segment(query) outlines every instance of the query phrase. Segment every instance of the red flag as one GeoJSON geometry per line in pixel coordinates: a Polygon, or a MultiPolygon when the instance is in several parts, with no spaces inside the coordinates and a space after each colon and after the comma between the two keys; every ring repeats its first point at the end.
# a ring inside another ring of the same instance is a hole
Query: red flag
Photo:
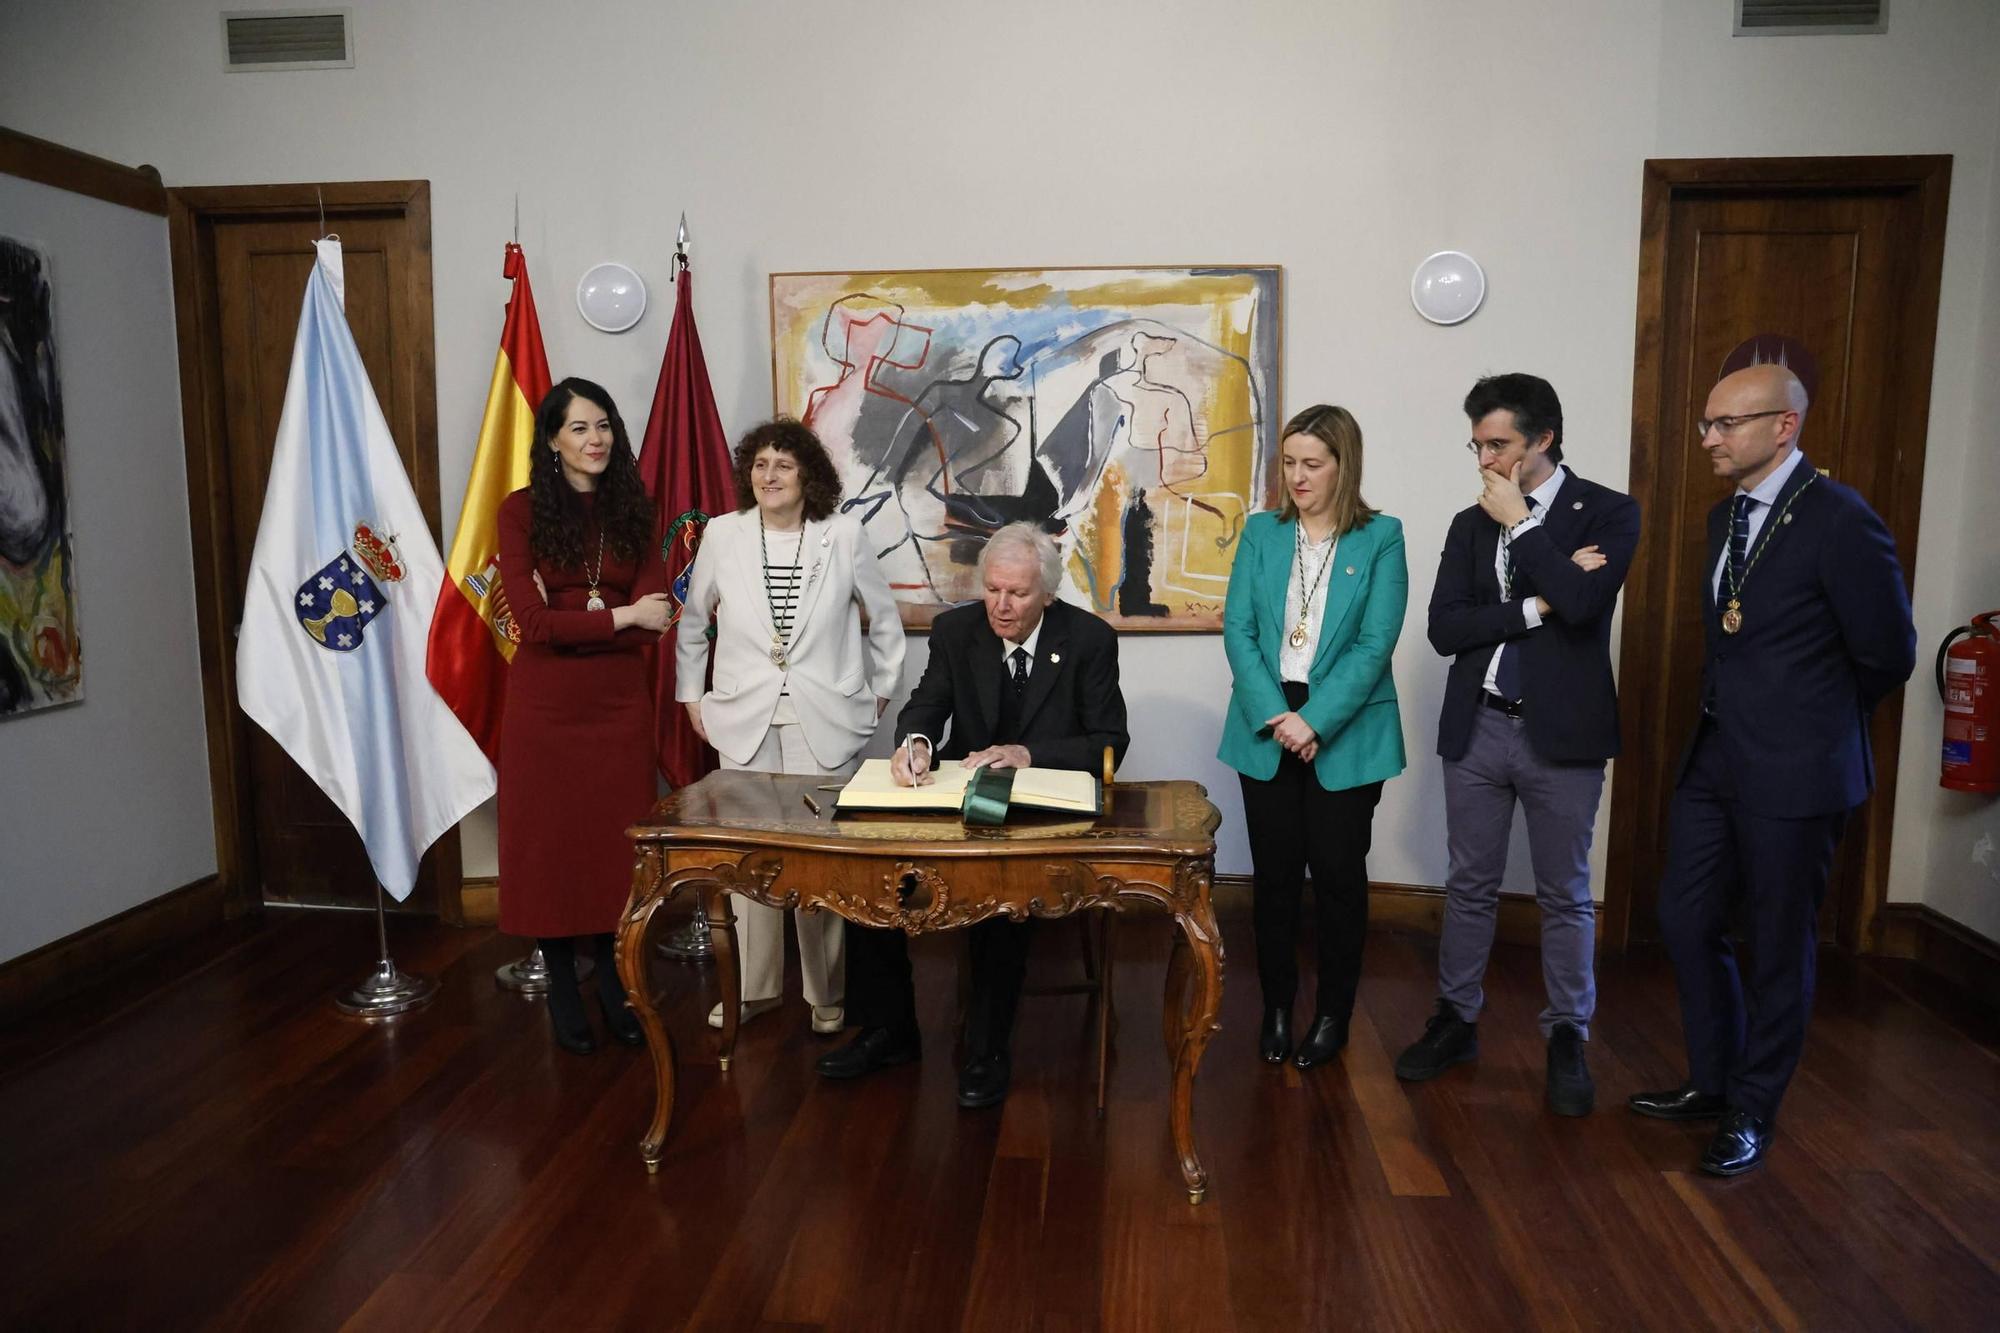
{"type": "Polygon", "coordinates": [[[513,283],[468,484],[429,635],[426,669],[430,681],[487,755],[497,764],[501,729],[505,671],[513,656],[515,632],[498,576],[497,509],[506,495],[527,484],[535,410],[552,385],[523,252],[511,242],[506,247],[502,275],[513,283]]]}
{"type": "MultiPolygon", "coordinates": [[[[691,273],[683,259],[677,282],[676,309],[638,463],[648,494],[654,499],[661,527],[677,619],[701,533],[709,517],[734,510],[734,484],[729,446],[718,414],[692,308],[691,273]]],[[[687,785],[716,766],[716,758],[693,731],[682,705],[675,702],[677,626],[660,641],[655,664],[656,742],[660,772],[675,787],[687,785]]]]}

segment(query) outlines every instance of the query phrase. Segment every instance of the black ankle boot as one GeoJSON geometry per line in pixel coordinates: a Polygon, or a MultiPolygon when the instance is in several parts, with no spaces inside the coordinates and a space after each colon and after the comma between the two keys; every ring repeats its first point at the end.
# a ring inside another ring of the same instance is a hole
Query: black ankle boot
{"type": "Polygon", "coordinates": [[[573,1054],[586,1055],[594,1053],[596,1045],[581,998],[576,977],[573,940],[565,938],[539,940],[550,974],[550,981],[546,999],[552,1028],[557,1044],[573,1054]]]}
{"type": "Polygon", "coordinates": [[[1340,1053],[1348,1041],[1348,1020],[1318,1014],[1292,1057],[1293,1066],[1301,1070],[1307,1070],[1330,1061],[1340,1053]]]}
{"type": "Polygon", "coordinates": [[[628,995],[615,966],[613,937],[608,934],[596,936],[596,972],[598,996],[603,1013],[606,1029],[613,1038],[622,1044],[633,1047],[643,1045],[645,1040],[643,1030],[635,1014],[628,1005],[628,995]]]}
{"type": "Polygon", "coordinates": [[[1267,1063],[1282,1064],[1290,1054],[1292,1048],[1291,1025],[1291,1015],[1289,1007],[1267,1007],[1260,1031],[1259,1046],[1260,1055],[1267,1063]]]}

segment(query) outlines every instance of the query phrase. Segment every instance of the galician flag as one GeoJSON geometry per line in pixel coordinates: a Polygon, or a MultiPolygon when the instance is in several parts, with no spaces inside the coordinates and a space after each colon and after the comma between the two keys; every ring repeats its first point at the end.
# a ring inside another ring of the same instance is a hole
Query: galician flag
{"type": "Polygon", "coordinates": [[[430,627],[427,676],[489,758],[498,762],[506,674],[518,637],[498,576],[497,509],[507,494],[528,485],[535,410],[552,385],[524,255],[518,244],[507,244],[502,275],[513,283],[464,501],[430,627]]]}
{"type": "Polygon", "coordinates": [[[308,280],[245,598],[236,665],[240,705],[332,799],[360,833],[381,886],[400,901],[411,893],[421,855],[439,836],[495,791],[494,769],[424,674],[430,600],[444,569],[343,315],[343,255],[336,239],[317,241],[317,259],[308,280]]]}

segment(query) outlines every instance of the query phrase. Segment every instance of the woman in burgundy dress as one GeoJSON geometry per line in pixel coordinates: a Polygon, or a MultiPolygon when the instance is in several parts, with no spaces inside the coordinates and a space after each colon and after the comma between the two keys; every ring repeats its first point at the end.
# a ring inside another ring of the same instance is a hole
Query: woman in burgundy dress
{"type": "Polygon", "coordinates": [[[624,830],[648,810],[656,797],[653,702],[645,648],[658,642],[670,615],[652,507],[643,490],[625,427],[609,395],[596,384],[571,377],[554,386],[537,409],[529,486],[506,497],[499,511],[499,564],[517,647],[509,670],[499,767],[500,926],[508,934],[537,937],[550,970],[549,1011],[558,1045],[580,1055],[596,1048],[575,975],[575,940],[584,935],[595,941],[597,992],[609,1033],[628,1046],[644,1041],[611,958],[612,935],[627,900],[632,852],[624,830]]]}

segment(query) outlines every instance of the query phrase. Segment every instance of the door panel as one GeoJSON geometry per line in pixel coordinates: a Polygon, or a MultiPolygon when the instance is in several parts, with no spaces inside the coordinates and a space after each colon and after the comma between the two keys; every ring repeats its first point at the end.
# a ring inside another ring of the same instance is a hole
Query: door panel
{"type": "MultiPolygon", "coordinates": [[[[1707,578],[1706,515],[1730,490],[1700,449],[1693,429],[1726,359],[1746,340],[1765,333],[1798,339],[1817,360],[1818,382],[1801,437],[1810,463],[1859,491],[1891,525],[1908,576],[1912,568],[1941,237],[1942,204],[1922,178],[1885,184],[1866,168],[1844,182],[1834,160],[1776,160],[1759,180],[1759,163],[1649,163],[1631,483],[1645,515],[1642,544],[1628,584],[1621,643],[1620,680],[1626,744],[1615,781],[1606,936],[1614,949],[1626,939],[1657,939],[1655,911],[1675,769],[1698,712],[1702,655],[1701,582],[1707,578]],[[1919,335],[1924,356],[1916,358],[1905,329],[1919,335]],[[1661,181],[1656,167],[1683,179],[1661,181]],[[1722,180],[1702,179],[1716,165],[1722,180]]],[[[1822,917],[1822,936],[1858,948],[1880,895],[1869,879],[1885,866],[1901,707],[1900,694],[1885,702],[1873,721],[1878,791],[1848,828],[1822,917]]]]}
{"type": "MultiPolygon", "coordinates": [[[[315,204],[287,211],[254,206],[232,214],[225,190],[203,190],[208,270],[218,397],[219,470],[226,478],[227,501],[215,510],[228,532],[216,544],[228,597],[227,624],[237,625],[263,503],[315,238],[324,233],[315,204]]],[[[396,443],[436,531],[435,442],[426,401],[433,396],[428,348],[413,356],[415,341],[429,342],[428,218],[404,214],[349,216],[329,207],[327,224],[343,241],[346,317],[396,443]]],[[[339,810],[260,728],[245,724],[240,732],[263,900],[310,905],[373,906],[375,883],[360,839],[339,810]]],[[[407,909],[438,910],[441,850],[456,892],[456,838],[427,856],[407,909]]]]}

